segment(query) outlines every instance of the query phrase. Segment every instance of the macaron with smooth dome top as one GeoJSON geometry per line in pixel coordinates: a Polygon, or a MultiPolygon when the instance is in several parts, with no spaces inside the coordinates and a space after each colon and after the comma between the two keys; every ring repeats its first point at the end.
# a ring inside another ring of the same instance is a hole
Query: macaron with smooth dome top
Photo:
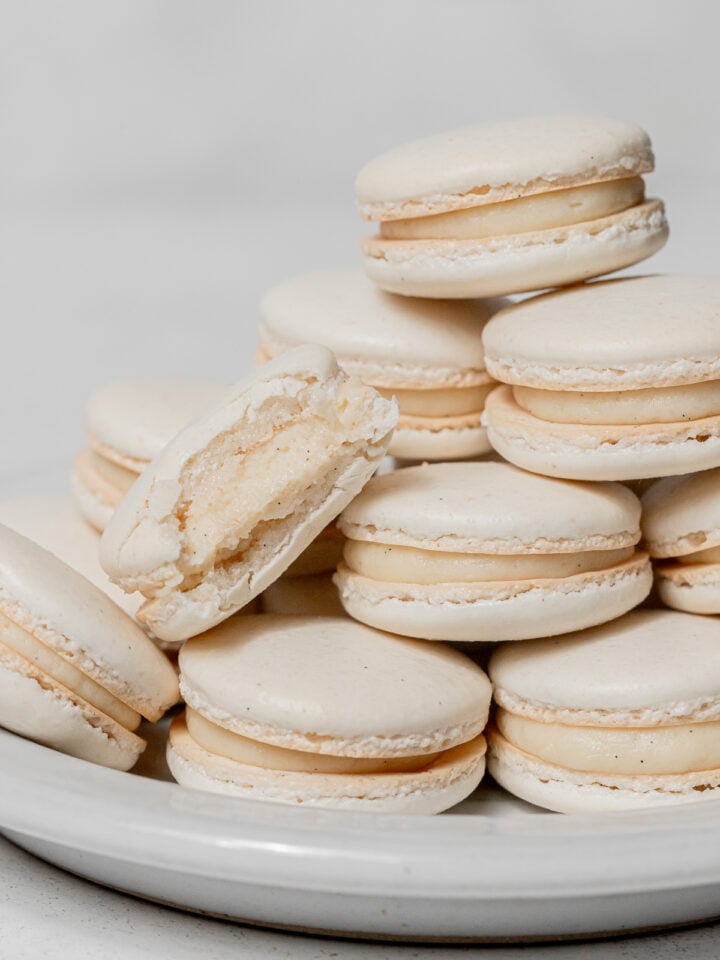
{"type": "Polygon", "coordinates": [[[86,405],[86,427],[88,446],[77,455],[72,476],[72,489],[77,505],[87,520],[99,530],[104,530],[117,504],[147,465],[182,428],[219,400],[227,388],[227,384],[207,378],[175,376],[149,376],[116,381],[100,387],[91,394],[86,405]]]}
{"type": "Polygon", "coordinates": [[[485,415],[490,443],[505,459],[525,469],[550,476],[586,480],[629,480],[685,474],[720,466],[720,277],[657,275],[591,283],[529,299],[498,313],[487,325],[483,334],[488,370],[504,384],[488,398],[485,415]]]}
{"type": "Polygon", "coordinates": [[[653,484],[643,496],[643,534],[646,548],[653,559],[657,590],[662,601],[671,608],[698,614],[720,614],[720,468],[683,476],[666,478],[653,484]]]}
{"type": "Polygon", "coordinates": [[[601,116],[549,115],[478,124],[407,143],[372,159],[359,173],[355,192],[362,217],[380,224],[380,233],[362,241],[366,273],[385,291],[404,295],[431,298],[500,296],[573,283],[620,269],[649,257],[664,245],[669,233],[662,201],[645,198],[643,175],[655,168],[649,136],[636,124],[601,116]]]}
{"type": "Polygon", "coordinates": [[[363,487],[383,457],[397,419],[397,405],[341,371],[331,353],[322,346],[298,347],[271,361],[228,390],[222,401],[180,432],[142,474],[117,508],[101,540],[100,562],[112,580],[129,592],[138,591],[146,598],[137,615],[161,640],[180,641],[204,632],[241,609],[278,578],[363,487]]]}
{"type": "Polygon", "coordinates": [[[481,334],[486,321],[508,301],[436,301],[392,296],[381,291],[358,269],[340,268],[305,274],[288,279],[267,292],[260,305],[259,357],[264,360],[305,342],[320,343],[332,350],[342,368],[388,396],[396,396],[401,414],[388,452],[401,459],[455,460],[487,453],[490,448],[481,419],[486,397],[496,384],[485,370],[481,334]]]}
{"type": "Polygon", "coordinates": [[[488,769],[499,784],[522,799],[558,812],[599,812],[714,800],[720,792],[720,627],[714,620],[666,610],[635,611],[616,621],[570,636],[500,646],[490,659],[489,668],[497,708],[489,735],[488,769]]]}
{"type": "Polygon", "coordinates": [[[0,526],[0,725],[16,733],[79,758],[121,770],[131,769],[146,744],[136,732],[142,716],[155,722],[178,700],[177,678],[173,667],[140,628],[97,587],[49,552],[6,526],[0,526]]]}
{"type": "Polygon", "coordinates": [[[477,641],[523,640],[581,629],[620,616],[642,601],[651,590],[652,576],[648,555],[635,549],[640,537],[640,501],[621,484],[568,482],[532,475],[503,462],[429,464],[374,478],[343,513],[337,523],[347,538],[343,561],[335,576],[342,604],[350,616],[380,629],[428,640],[477,641]]]}
{"type": "Polygon", "coordinates": [[[184,786],[242,797],[309,806],[386,813],[433,814],[452,806],[474,791],[484,772],[485,743],[482,733],[487,721],[491,690],[486,674],[468,658],[446,646],[424,644],[378,632],[346,618],[261,616],[232,620],[185,644],[180,655],[181,687],[187,706],[186,715],[172,721],[167,760],[174,777],[184,786]]]}

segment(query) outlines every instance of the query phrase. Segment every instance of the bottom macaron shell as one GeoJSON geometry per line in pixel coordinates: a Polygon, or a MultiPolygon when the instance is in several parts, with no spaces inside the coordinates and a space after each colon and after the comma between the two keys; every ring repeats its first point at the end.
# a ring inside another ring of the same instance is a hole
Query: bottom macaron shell
{"type": "Polygon", "coordinates": [[[559,579],[505,582],[446,583],[429,585],[384,582],[360,576],[341,564],[335,576],[343,606],[350,616],[371,626],[405,636],[430,640],[471,641],[509,641],[551,636],[587,628],[619,617],[643,601],[651,590],[652,573],[647,554],[637,553],[614,567],[559,579]]]}
{"type": "Polygon", "coordinates": [[[674,609],[696,614],[720,614],[720,564],[674,564],[656,567],[656,584],[658,593],[663,603],[674,609]]]}
{"type": "Polygon", "coordinates": [[[564,285],[615,271],[649,257],[664,245],[668,232],[662,202],[650,200],[616,214],[571,226],[481,240],[429,240],[407,241],[370,237],[363,242],[366,273],[382,289],[392,293],[431,298],[491,297],[564,285]]]}
{"type": "Polygon", "coordinates": [[[513,746],[493,728],[488,733],[488,771],[499,784],[510,793],[535,805],[561,813],[601,812],[673,805],[717,799],[720,795],[720,768],[684,774],[643,776],[600,774],[577,771],[545,762],[513,746]]]}
{"type": "Polygon", "coordinates": [[[444,752],[424,769],[414,772],[348,775],[282,771],[248,765],[210,753],[197,744],[188,733],[185,719],[181,715],[172,722],[167,754],[168,765],[177,782],[189,788],[231,795],[236,797],[304,806],[387,813],[435,814],[454,806],[475,790],[485,771],[486,742],[482,735],[444,752]]]}
{"type": "Polygon", "coordinates": [[[100,532],[104,531],[114,511],[114,506],[100,495],[97,491],[87,486],[76,472],[71,475],[70,482],[71,492],[77,508],[84,518],[96,529],[100,532]]]}
{"type": "Polygon", "coordinates": [[[389,448],[389,454],[402,459],[438,461],[461,459],[481,455],[492,451],[485,426],[476,426],[459,428],[447,427],[440,429],[421,429],[399,426],[394,432],[389,448]]]}
{"type": "Polygon", "coordinates": [[[144,741],[62,685],[43,674],[32,664],[0,644],[0,725],[13,732],[72,756],[118,770],[130,770],[146,746],[144,741]]]}
{"type": "Polygon", "coordinates": [[[699,471],[720,465],[720,416],[709,417],[692,421],[641,425],[582,425],[550,422],[536,417],[522,409],[515,401],[510,386],[503,386],[489,394],[486,409],[488,436],[493,448],[509,462],[526,470],[557,478],[580,480],[630,480],[662,477],[699,471]]]}

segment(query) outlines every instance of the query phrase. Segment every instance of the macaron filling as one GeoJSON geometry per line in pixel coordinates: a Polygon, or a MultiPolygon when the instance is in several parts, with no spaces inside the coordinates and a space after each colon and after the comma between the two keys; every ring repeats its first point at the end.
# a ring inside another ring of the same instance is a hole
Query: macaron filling
{"type": "Polygon", "coordinates": [[[677,557],[676,561],[682,564],[720,564],[720,546],[715,546],[677,557]]]}
{"type": "Polygon", "coordinates": [[[399,772],[414,772],[428,767],[440,754],[436,752],[419,756],[401,757],[345,757],[294,750],[276,746],[243,736],[210,721],[189,706],[184,714],[188,732],[195,742],[209,752],[240,763],[267,769],[311,773],[342,774],[365,774],[399,772]]]}
{"type": "Polygon", "coordinates": [[[385,239],[406,240],[449,239],[453,240],[482,239],[547,230],[603,218],[623,211],[644,202],[644,182],[641,176],[637,176],[555,190],[489,204],[483,204],[428,216],[382,221],[379,235],[385,239]]]}
{"type": "Polygon", "coordinates": [[[720,380],[709,380],[704,382],[668,387],[608,392],[547,390],[517,385],[512,387],[514,401],[529,414],[545,421],[574,424],[625,425],[656,423],[672,423],[720,416],[720,380]]]}
{"type": "Polygon", "coordinates": [[[136,730],[140,723],[141,716],[92,678],[11,619],[4,612],[0,611],[0,645],[5,646],[32,664],[51,680],[62,685],[92,706],[131,731],[136,730]]]}
{"type": "Polygon", "coordinates": [[[581,551],[563,554],[559,553],[512,554],[504,555],[437,551],[377,542],[347,540],[343,553],[344,562],[350,570],[372,580],[424,584],[565,578],[577,574],[608,569],[624,562],[634,555],[635,549],[631,546],[618,549],[581,551]]]}
{"type": "Polygon", "coordinates": [[[543,722],[513,714],[499,707],[494,718],[497,728],[510,744],[543,761],[577,771],[614,774],[643,775],[670,775],[720,768],[720,721],[639,728],[613,727],[571,726],[559,723],[543,722]]]}
{"type": "Polygon", "coordinates": [[[487,396],[496,385],[495,381],[466,387],[427,389],[399,389],[383,387],[375,387],[379,393],[389,399],[393,397],[397,400],[401,416],[436,417],[445,417],[460,416],[482,410],[487,396]]]}

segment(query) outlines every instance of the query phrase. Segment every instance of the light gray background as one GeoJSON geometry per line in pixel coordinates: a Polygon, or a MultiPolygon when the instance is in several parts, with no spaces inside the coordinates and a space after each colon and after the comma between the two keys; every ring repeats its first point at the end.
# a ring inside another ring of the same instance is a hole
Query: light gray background
{"type": "MultiPolygon", "coordinates": [[[[0,3],[0,312],[4,337],[0,358],[0,477],[6,490],[26,483],[48,487],[66,472],[82,437],[82,408],[87,391],[110,378],[145,372],[192,372],[234,378],[248,369],[254,347],[257,300],[265,288],[295,271],[355,261],[363,228],[354,211],[352,184],[358,168],[374,154],[408,138],[475,121],[541,112],[598,112],[637,120],[652,134],[658,161],[649,192],[666,198],[672,230],[669,246],[643,269],[716,272],[715,220],[720,206],[717,39],[719,5],[713,0],[434,0],[273,0],[252,3],[235,0],[35,0],[29,3],[0,3]]],[[[77,883],[3,847],[2,934],[18,956],[60,956],[63,943],[71,949],[82,917],[85,953],[97,939],[121,957],[157,956],[155,909],[77,883]],[[44,910],[28,914],[34,897],[44,910]]],[[[195,955],[213,942],[219,955],[388,957],[395,949],[289,941],[164,913],[160,923],[176,956],[195,955]]],[[[667,941],[696,956],[717,955],[717,928],[667,941]]],[[[587,956],[646,957],[658,948],[643,940],[594,947],[587,956]]],[[[557,947],[557,956],[585,956],[584,947],[557,947]]],[[[397,956],[415,956],[422,948],[398,948],[397,956]]]]}

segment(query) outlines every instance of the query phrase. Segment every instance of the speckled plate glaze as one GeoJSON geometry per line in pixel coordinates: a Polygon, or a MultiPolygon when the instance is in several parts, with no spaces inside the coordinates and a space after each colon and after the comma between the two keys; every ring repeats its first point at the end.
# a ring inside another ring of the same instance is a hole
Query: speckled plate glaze
{"type": "MultiPolygon", "coordinates": [[[[436,818],[343,813],[277,805],[195,792],[170,782],[164,762],[165,725],[143,728],[150,745],[134,772],[123,773],[92,765],[0,731],[0,833],[43,859],[102,884],[181,908],[256,924],[339,935],[418,940],[509,940],[604,936],[699,921],[720,915],[720,801],[647,811],[601,815],[555,815],[527,805],[487,783],[459,807],[436,818]]],[[[13,484],[0,484],[0,494],[18,492],[17,477],[13,484]]]]}

